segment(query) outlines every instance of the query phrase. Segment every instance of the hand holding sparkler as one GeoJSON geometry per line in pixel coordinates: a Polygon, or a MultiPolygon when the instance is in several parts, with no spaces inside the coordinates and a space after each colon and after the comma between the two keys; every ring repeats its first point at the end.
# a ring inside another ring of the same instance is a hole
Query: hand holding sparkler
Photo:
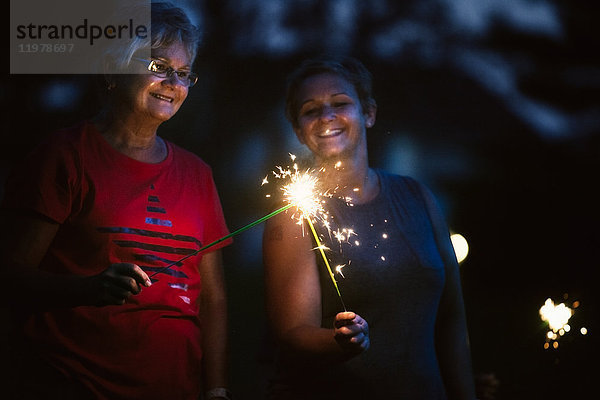
{"type": "Polygon", "coordinates": [[[147,287],[151,286],[151,282],[148,276],[139,266],[129,263],[114,263],[99,274],[86,278],[86,285],[84,290],[89,299],[89,303],[96,306],[115,305],[123,305],[131,295],[136,295],[140,293],[143,286],[147,287]]]}
{"type": "Polygon", "coordinates": [[[367,350],[370,346],[369,329],[367,321],[357,314],[353,312],[349,312],[345,311],[337,314],[334,323],[334,338],[341,348],[352,354],[357,354],[367,350]]]}

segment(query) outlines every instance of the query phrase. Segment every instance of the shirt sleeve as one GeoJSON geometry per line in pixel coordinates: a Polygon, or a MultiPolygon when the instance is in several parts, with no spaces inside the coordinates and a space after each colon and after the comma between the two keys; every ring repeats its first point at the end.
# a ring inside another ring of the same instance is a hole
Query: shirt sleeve
{"type": "MultiPolygon", "coordinates": [[[[206,194],[205,203],[203,207],[204,213],[203,217],[206,222],[202,242],[208,244],[223,238],[230,233],[227,226],[219,196],[212,174],[212,171],[209,166],[204,178],[204,189],[206,194]]],[[[226,246],[233,242],[233,238],[228,238],[211,247],[210,252],[226,246]]]]}
{"type": "Polygon", "coordinates": [[[37,146],[33,151],[14,167],[6,182],[2,207],[11,210],[34,211],[58,223],[62,223],[69,218],[72,212],[73,206],[77,196],[78,178],[77,157],[72,144],[52,136],[52,138],[37,146]]]}

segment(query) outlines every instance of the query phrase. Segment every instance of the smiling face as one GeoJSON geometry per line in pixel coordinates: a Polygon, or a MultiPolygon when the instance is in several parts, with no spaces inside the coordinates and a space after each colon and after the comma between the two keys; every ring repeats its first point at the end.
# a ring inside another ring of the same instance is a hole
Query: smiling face
{"type": "MultiPolygon", "coordinates": [[[[159,77],[146,70],[147,65],[142,62],[132,60],[133,67],[137,73],[132,75],[119,75],[115,77],[116,87],[117,105],[120,109],[119,112],[131,113],[137,120],[141,119],[147,122],[160,124],[174,116],[188,95],[188,88],[187,84],[179,80],[176,73],[168,77],[159,77]]],[[[191,62],[184,46],[180,43],[176,43],[169,46],[152,50],[152,59],[160,61],[179,71],[190,70],[191,62]]]]}
{"type": "Polygon", "coordinates": [[[319,160],[329,160],[349,158],[366,153],[366,129],[372,126],[375,121],[375,106],[363,111],[359,98],[353,85],[339,75],[331,73],[322,73],[310,76],[303,81],[299,88],[297,96],[298,112],[297,123],[295,130],[298,139],[309,148],[319,160]]]}

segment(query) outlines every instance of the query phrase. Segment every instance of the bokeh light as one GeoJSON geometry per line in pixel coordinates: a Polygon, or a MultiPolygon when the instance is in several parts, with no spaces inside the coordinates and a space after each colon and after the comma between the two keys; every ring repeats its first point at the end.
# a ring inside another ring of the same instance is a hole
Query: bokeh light
{"type": "Polygon", "coordinates": [[[467,240],[461,235],[457,233],[453,233],[450,237],[457,259],[459,263],[462,263],[466,258],[468,254],[469,250],[469,246],[467,240]]]}

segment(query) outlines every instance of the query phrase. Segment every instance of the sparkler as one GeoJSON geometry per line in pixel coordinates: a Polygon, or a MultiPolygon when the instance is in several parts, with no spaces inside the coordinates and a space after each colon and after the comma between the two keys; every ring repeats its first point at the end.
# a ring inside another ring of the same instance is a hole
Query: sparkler
{"type": "MultiPolygon", "coordinates": [[[[324,251],[325,247],[321,243],[313,223],[312,219],[320,219],[328,229],[327,213],[324,209],[322,197],[328,194],[318,192],[318,179],[313,170],[309,169],[302,173],[299,170],[298,165],[294,162],[293,171],[289,168],[285,169],[279,166],[272,173],[277,179],[290,179],[289,183],[281,187],[284,202],[287,204],[255,221],[223,237],[196,250],[180,259],[160,268],[149,276],[150,278],[173,267],[189,258],[202,252],[273,217],[278,214],[294,207],[300,214],[293,213],[292,218],[297,219],[300,225],[306,220],[317,244],[318,248],[345,312],[346,308],[338,286],[324,251]]],[[[268,184],[268,176],[262,180],[262,185],[268,184]]],[[[291,160],[295,160],[295,155],[290,154],[291,160]]],[[[349,230],[348,236],[355,233],[349,230]]]]}
{"type": "Polygon", "coordinates": [[[324,246],[320,242],[316,231],[310,217],[306,217],[306,221],[307,221],[311,229],[313,235],[317,244],[317,247],[324,261],[331,280],[332,281],[344,310],[344,311],[348,311],[347,310],[340,291],[326,256],[324,252],[324,246]]]}
{"type": "MultiPolygon", "coordinates": [[[[303,173],[300,172],[295,162],[292,169],[284,169],[281,167],[277,167],[277,172],[273,172],[274,176],[279,179],[283,179],[289,177],[290,183],[282,187],[284,197],[284,201],[294,205],[300,213],[300,215],[292,215],[298,222],[301,226],[303,220],[306,220],[317,245],[317,248],[325,264],[327,271],[345,312],[347,310],[336,280],[324,251],[326,247],[322,245],[313,223],[313,219],[320,219],[328,230],[327,212],[323,209],[323,196],[331,197],[326,193],[320,193],[318,190],[318,179],[313,170],[307,170],[303,173]]],[[[296,156],[289,154],[293,162],[296,156]]],[[[267,177],[262,184],[268,183],[267,177]]]]}
{"type": "Polygon", "coordinates": [[[540,309],[539,312],[540,316],[543,321],[547,321],[549,326],[551,330],[555,333],[566,326],[570,318],[573,314],[573,310],[565,305],[564,303],[560,303],[559,305],[555,305],[551,298],[548,298],[540,309]]]}
{"type": "Polygon", "coordinates": [[[173,266],[182,262],[189,258],[222,242],[259,224],[272,217],[290,208],[295,205],[292,202],[284,206],[237,230],[227,235],[208,244],[193,252],[178,260],[171,263],[166,266],[161,268],[153,273],[149,276],[150,278],[154,276],[159,273],[163,272],[169,269],[173,266]]]}

